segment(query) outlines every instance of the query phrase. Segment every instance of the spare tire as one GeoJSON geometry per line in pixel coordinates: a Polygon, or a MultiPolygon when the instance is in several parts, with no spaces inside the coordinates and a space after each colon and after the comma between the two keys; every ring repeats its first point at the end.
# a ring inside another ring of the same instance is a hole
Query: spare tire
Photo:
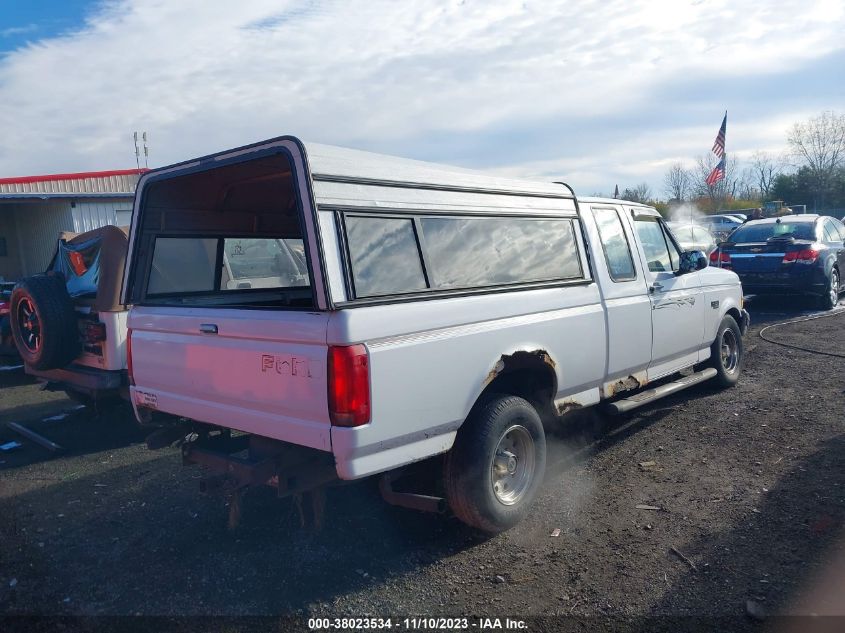
{"type": "Polygon", "coordinates": [[[68,294],[63,275],[55,273],[45,273],[26,278],[16,286],[11,296],[10,319],[14,343],[20,355],[26,364],[38,370],[47,370],[66,366],[80,353],[81,347],[76,314],[72,300],[68,294]]]}

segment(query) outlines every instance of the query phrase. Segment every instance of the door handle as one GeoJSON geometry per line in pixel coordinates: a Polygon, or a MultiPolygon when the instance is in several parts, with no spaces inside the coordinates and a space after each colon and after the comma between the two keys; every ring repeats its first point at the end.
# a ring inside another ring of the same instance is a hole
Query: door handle
{"type": "Polygon", "coordinates": [[[650,286],[649,291],[652,293],[659,291],[663,289],[663,285],[657,282],[655,282],[650,286]]]}
{"type": "Polygon", "coordinates": [[[201,324],[199,328],[199,332],[206,334],[218,334],[218,326],[215,324],[201,324]]]}

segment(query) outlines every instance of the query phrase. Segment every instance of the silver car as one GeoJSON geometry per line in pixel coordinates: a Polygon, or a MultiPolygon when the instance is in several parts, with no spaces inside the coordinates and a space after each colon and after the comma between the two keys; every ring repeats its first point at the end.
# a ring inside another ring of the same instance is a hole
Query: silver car
{"type": "Polygon", "coordinates": [[[742,225],[744,222],[730,215],[719,214],[721,215],[708,215],[698,218],[698,223],[704,226],[716,237],[717,241],[723,241],[735,229],[742,225]]]}
{"type": "Polygon", "coordinates": [[[706,228],[700,225],[683,222],[669,222],[668,225],[672,233],[684,251],[697,250],[702,251],[708,256],[717,246],[716,240],[711,232],[706,228]]]}

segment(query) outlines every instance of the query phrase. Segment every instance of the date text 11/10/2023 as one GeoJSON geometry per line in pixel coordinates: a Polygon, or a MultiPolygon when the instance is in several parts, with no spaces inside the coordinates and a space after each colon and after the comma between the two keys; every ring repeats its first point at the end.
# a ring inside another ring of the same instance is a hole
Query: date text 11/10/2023
{"type": "Polygon", "coordinates": [[[459,617],[455,618],[439,617],[421,617],[387,618],[367,617],[363,618],[345,617],[343,618],[309,618],[307,623],[309,630],[315,631],[324,630],[389,630],[393,629],[410,630],[443,630],[447,631],[470,630],[527,630],[527,625],[524,620],[508,618],[485,617],[475,618],[459,617]]]}

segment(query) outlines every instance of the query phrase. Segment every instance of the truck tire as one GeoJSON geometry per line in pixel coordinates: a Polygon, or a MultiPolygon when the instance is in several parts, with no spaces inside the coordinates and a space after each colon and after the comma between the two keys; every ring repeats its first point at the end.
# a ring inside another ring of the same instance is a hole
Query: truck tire
{"type": "Polygon", "coordinates": [[[444,479],[447,501],[454,514],[464,523],[490,533],[497,533],[511,528],[524,518],[542,482],[546,459],[546,444],[542,422],[535,408],[523,398],[512,396],[496,396],[473,412],[458,432],[455,443],[446,457],[444,465],[444,479]]]}
{"type": "Polygon", "coordinates": [[[65,366],[77,356],[81,349],[76,313],[62,276],[52,273],[27,277],[16,286],[11,296],[10,317],[13,339],[18,352],[25,363],[38,370],[47,370],[65,366]]]}
{"type": "Polygon", "coordinates": [[[738,382],[744,360],[744,350],[741,331],[739,326],[733,317],[726,315],[722,320],[715,339],[711,346],[711,354],[708,365],[716,369],[717,373],[715,380],[720,387],[732,387],[738,382]]]}

